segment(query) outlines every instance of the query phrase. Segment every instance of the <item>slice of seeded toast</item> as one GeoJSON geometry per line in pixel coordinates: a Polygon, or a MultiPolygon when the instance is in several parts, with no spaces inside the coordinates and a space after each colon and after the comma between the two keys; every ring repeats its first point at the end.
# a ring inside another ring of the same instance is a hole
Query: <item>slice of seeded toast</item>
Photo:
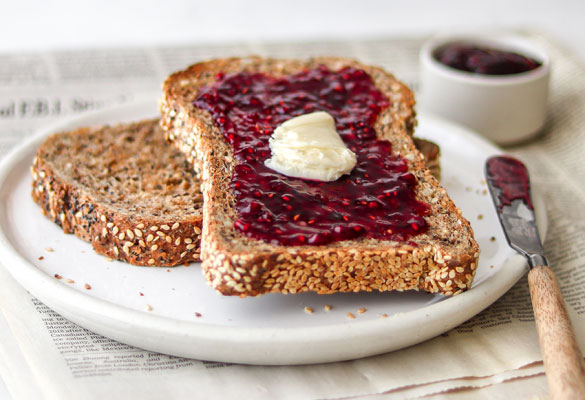
{"type": "Polygon", "coordinates": [[[157,119],[135,123],[92,128],[84,128],[71,132],[55,134],[47,138],[38,150],[32,166],[33,186],[32,197],[41,207],[43,213],[61,227],[65,233],[71,233],[91,243],[96,252],[111,258],[137,265],[152,266],[170,266],[199,260],[199,247],[202,219],[202,199],[199,180],[194,177],[193,169],[185,160],[184,155],[166,143],[157,119]]]}
{"type": "Polygon", "coordinates": [[[307,60],[284,60],[250,57],[214,60],[196,64],[167,78],[160,103],[162,115],[161,124],[167,131],[167,138],[175,143],[201,173],[204,202],[204,220],[202,240],[202,265],[208,283],[220,293],[227,295],[252,296],[270,292],[293,293],[312,291],[324,294],[333,292],[407,290],[411,289],[453,295],[470,288],[477,266],[479,250],[469,223],[425,166],[422,155],[415,147],[411,136],[415,125],[414,99],[411,91],[391,75],[379,68],[364,65],[352,60],[332,58],[318,58],[307,60]],[[393,152],[405,159],[409,169],[418,182],[415,191],[416,199],[429,205],[429,213],[425,218],[429,230],[404,241],[383,240],[366,238],[334,242],[323,246],[285,246],[272,244],[245,236],[233,225],[238,217],[235,207],[235,195],[230,185],[236,162],[233,152],[209,112],[196,108],[193,103],[199,90],[206,85],[212,85],[223,76],[245,71],[277,77],[290,75],[322,65],[333,72],[347,66],[363,70],[370,76],[376,87],[388,98],[391,105],[380,113],[374,125],[377,137],[390,141],[393,152]]]}

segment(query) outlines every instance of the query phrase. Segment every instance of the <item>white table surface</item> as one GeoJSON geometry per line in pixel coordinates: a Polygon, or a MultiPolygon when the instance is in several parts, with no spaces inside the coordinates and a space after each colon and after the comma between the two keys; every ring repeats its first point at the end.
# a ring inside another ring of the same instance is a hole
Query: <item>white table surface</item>
{"type": "Polygon", "coordinates": [[[263,40],[308,40],[319,38],[369,37],[432,34],[443,30],[488,28],[511,29],[522,28],[537,29],[549,34],[585,60],[585,3],[581,0],[501,0],[476,1],[460,0],[320,0],[279,1],[275,0],[208,0],[204,1],[190,0],[104,0],[97,2],[70,0],[45,1],[39,0],[4,0],[0,14],[0,52],[53,48],[84,48],[90,46],[115,46],[263,40]]]}
{"type": "MultiPolygon", "coordinates": [[[[49,49],[75,49],[98,47],[191,43],[212,43],[242,41],[271,41],[420,36],[449,31],[465,31],[479,29],[524,29],[541,31],[585,62],[585,0],[489,0],[485,1],[453,0],[362,0],[298,0],[292,1],[262,0],[208,0],[204,1],[182,0],[133,0],[129,1],[107,0],[92,2],[73,0],[47,1],[15,0],[3,1],[0,17],[0,53],[44,50],[49,49]]],[[[0,377],[0,400],[7,400],[11,398],[0,377]]]]}

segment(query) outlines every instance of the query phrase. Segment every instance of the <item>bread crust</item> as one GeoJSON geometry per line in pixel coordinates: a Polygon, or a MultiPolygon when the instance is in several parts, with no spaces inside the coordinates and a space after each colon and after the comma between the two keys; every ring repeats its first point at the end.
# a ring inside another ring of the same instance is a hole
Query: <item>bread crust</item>
{"type": "Polygon", "coordinates": [[[364,65],[352,60],[336,58],[315,58],[307,60],[287,60],[250,57],[213,60],[196,64],[172,75],[165,81],[160,105],[162,115],[161,124],[167,132],[167,138],[178,146],[201,174],[204,199],[202,249],[203,269],[208,283],[224,295],[253,296],[270,292],[293,293],[312,291],[319,293],[402,290],[421,290],[448,295],[458,294],[470,287],[476,270],[479,250],[469,223],[425,166],[423,156],[414,146],[411,136],[415,127],[414,96],[408,88],[382,69],[364,65]],[[377,88],[390,99],[390,107],[381,112],[374,126],[378,137],[391,141],[393,151],[406,159],[409,169],[417,178],[416,198],[430,205],[431,211],[427,219],[429,231],[409,239],[409,243],[364,238],[356,240],[335,242],[324,246],[283,246],[273,245],[241,235],[233,226],[236,216],[234,195],[228,186],[236,163],[231,147],[224,141],[222,133],[214,123],[209,113],[195,108],[192,103],[200,87],[214,83],[216,73],[259,72],[274,76],[290,75],[320,65],[336,71],[347,65],[362,69],[370,75],[377,88]]]}
{"type": "Polygon", "coordinates": [[[438,145],[431,141],[414,137],[413,138],[414,144],[417,149],[423,156],[425,164],[433,176],[440,182],[441,178],[440,152],[440,148],[438,145]]]}
{"type": "Polygon", "coordinates": [[[60,226],[63,230],[91,243],[96,252],[110,258],[142,266],[168,266],[199,261],[202,216],[199,182],[193,175],[190,166],[185,163],[183,155],[166,144],[157,118],[132,124],[87,128],[52,135],[40,146],[32,166],[32,197],[41,207],[43,214],[60,226]],[[111,190],[111,179],[131,179],[133,174],[142,174],[145,181],[153,181],[161,175],[156,162],[167,164],[172,169],[171,178],[184,181],[162,184],[160,191],[149,186],[138,193],[124,192],[123,188],[111,190]],[[94,179],[90,179],[88,170],[100,168],[115,165],[118,172],[106,172],[102,178],[96,170],[94,179]],[[156,202],[171,207],[184,207],[186,211],[165,213],[155,208],[156,202]],[[183,205],[178,198],[182,191],[187,203],[183,205]],[[84,160],[93,165],[86,167],[81,165],[84,160]]]}

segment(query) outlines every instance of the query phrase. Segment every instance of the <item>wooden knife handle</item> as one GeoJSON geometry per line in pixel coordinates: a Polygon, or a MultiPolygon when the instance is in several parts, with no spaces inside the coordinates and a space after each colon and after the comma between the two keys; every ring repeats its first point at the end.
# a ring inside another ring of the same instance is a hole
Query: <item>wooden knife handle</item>
{"type": "Polygon", "coordinates": [[[585,364],[576,340],[574,331],[566,309],[558,283],[552,270],[547,266],[536,266],[529,271],[528,279],[538,334],[550,393],[554,399],[585,399],[585,364]]]}

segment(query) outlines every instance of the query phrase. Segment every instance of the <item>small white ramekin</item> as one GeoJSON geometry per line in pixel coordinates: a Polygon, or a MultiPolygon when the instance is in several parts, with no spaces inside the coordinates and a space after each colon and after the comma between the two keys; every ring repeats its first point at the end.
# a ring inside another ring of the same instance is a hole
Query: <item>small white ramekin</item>
{"type": "Polygon", "coordinates": [[[537,46],[522,38],[506,36],[498,37],[458,36],[450,36],[431,40],[425,43],[420,51],[420,92],[418,96],[418,103],[421,111],[433,113],[467,126],[496,143],[504,145],[517,143],[528,139],[540,132],[546,120],[548,91],[550,72],[550,61],[546,53],[537,46]],[[440,63],[434,56],[435,52],[446,45],[459,42],[469,43],[518,53],[539,61],[542,65],[534,70],[518,74],[506,75],[482,75],[458,70],[440,63]]]}

